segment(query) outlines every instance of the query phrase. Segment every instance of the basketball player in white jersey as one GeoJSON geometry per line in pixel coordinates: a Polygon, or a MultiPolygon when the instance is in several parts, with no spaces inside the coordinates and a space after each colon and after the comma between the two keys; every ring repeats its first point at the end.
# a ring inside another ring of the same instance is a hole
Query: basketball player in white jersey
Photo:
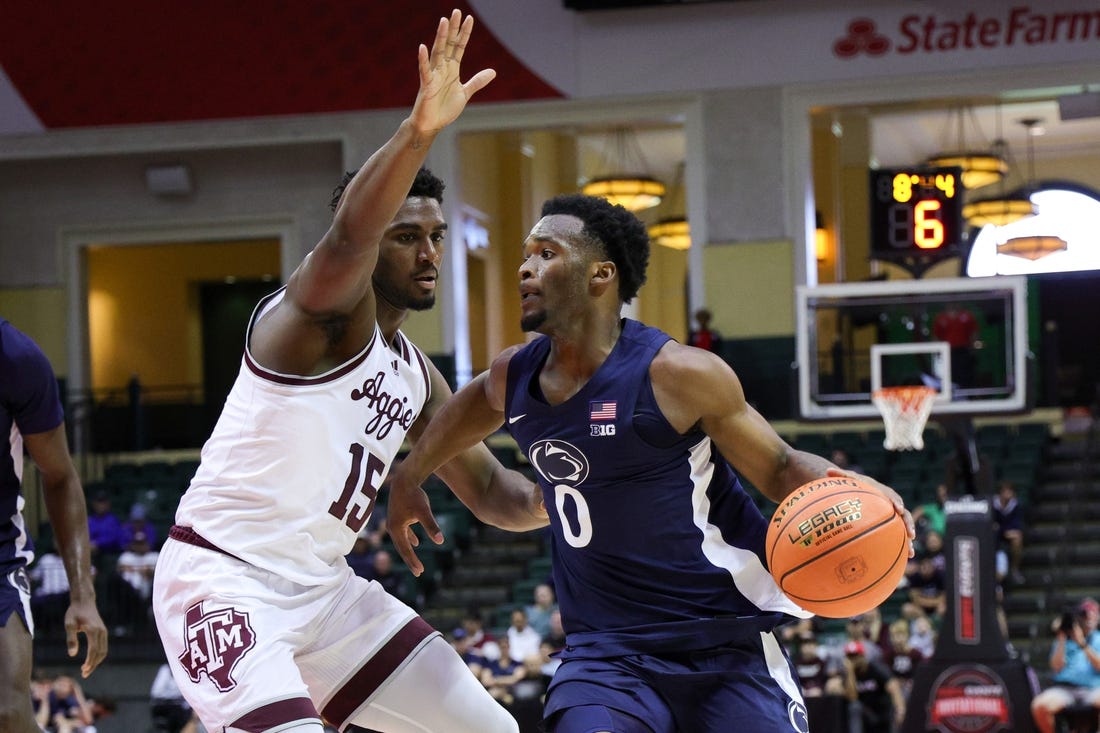
{"type": "MultiPolygon", "coordinates": [[[[432,306],[445,225],[439,200],[443,184],[421,169],[434,136],[461,113],[470,97],[491,81],[496,73],[485,69],[462,84],[459,65],[473,24],[457,10],[439,23],[432,50],[419,46],[420,90],[410,114],[390,140],[367,161],[339,195],[332,227],[280,290],[260,302],[249,324],[242,367],[160,556],[155,578],[154,607],[159,633],[181,690],[209,731],[322,733],[324,721],[342,730],[350,724],[391,733],[489,733],[518,731],[515,721],[483,689],[451,646],[409,608],[373,582],[356,577],[344,559],[370,514],[381,482],[406,437],[415,441],[433,412],[451,393],[441,375],[398,328],[409,310],[432,306]]],[[[486,485],[484,505],[470,501],[480,519],[521,531],[546,524],[546,515],[527,481],[503,468],[483,447],[463,455],[438,472],[452,486],[486,485]]]]}

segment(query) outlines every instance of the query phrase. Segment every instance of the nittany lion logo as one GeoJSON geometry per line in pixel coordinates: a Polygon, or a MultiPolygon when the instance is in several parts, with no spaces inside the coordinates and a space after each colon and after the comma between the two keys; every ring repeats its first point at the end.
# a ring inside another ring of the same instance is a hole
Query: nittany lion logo
{"type": "Polygon", "coordinates": [[[795,700],[791,700],[788,704],[788,716],[793,729],[798,733],[809,733],[808,713],[806,707],[802,702],[795,700]]]}
{"type": "Polygon", "coordinates": [[[231,607],[207,611],[201,601],[186,611],[185,652],[179,656],[179,660],[193,682],[198,683],[204,673],[221,693],[234,689],[237,683],[232,674],[234,667],[255,644],[255,634],[250,626],[248,613],[239,612],[231,607]]]}
{"type": "Polygon", "coordinates": [[[589,464],[583,453],[573,445],[564,441],[549,439],[534,442],[529,451],[529,461],[546,481],[553,484],[565,483],[571,486],[579,485],[587,478],[589,471],[589,464]]]}

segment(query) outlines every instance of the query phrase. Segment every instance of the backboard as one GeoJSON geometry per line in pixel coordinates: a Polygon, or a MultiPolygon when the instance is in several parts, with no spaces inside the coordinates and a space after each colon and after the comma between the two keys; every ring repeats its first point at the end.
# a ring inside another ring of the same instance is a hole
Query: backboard
{"type": "Polygon", "coordinates": [[[796,343],[800,415],[805,419],[880,419],[880,414],[870,398],[881,387],[924,384],[938,390],[931,414],[987,415],[1020,412],[1027,410],[1027,280],[1022,277],[987,277],[861,282],[798,287],[796,291],[796,343]]]}

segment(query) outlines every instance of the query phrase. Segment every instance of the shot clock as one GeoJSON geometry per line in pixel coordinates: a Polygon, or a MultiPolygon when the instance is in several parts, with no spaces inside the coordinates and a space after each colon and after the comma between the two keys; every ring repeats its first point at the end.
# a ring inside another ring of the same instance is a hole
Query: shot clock
{"type": "Polygon", "coordinates": [[[914,270],[922,271],[939,260],[958,254],[963,240],[962,202],[964,191],[961,181],[961,167],[915,167],[911,168],[879,169],[870,171],[871,258],[892,261],[914,270]]]}

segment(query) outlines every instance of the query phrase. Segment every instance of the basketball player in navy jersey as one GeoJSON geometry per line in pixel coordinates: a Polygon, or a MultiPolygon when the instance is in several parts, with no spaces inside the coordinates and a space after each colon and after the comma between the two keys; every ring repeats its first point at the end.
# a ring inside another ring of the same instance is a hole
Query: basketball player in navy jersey
{"type": "MultiPolygon", "coordinates": [[[[419,91],[411,113],[391,139],[366,162],[339,193],[331,227],[282,288],[261,301],[248,325],[241,367],[159,557],[152,595],[158,630],[179,688],[208,730],[229,733],[323,733],[323,721],[341,730],[354,726],[393,733],[518,733],[517,723],[477,681],[455,650],[407,605],[376,583],[354,575],[345,558],[368,519],[387,471],[407,439],[415,440],[433,412],[451,394],[441,374],[399,329],[410,311],[432,307],[445,229],[440,200],[443,184],[422,168],[432,140],[495,75],[486,69],[462,84],[458,69],[473,26],[457,9],[440,21],[432,50],[419,46],[419,91]]],[[[547,523],[537,495],[519,473],[505,471],[484,445],[439,470],[442,479],[457,486],[488,486],[488,508],[473,505],[483,519],[518,531],[547,523]],[[511,487],[525,497],[506,497],[511,487]]]]}
{"type": "MultiPolygon", "coordinates": [[[[506,425],[535,470],[552,527],[553,574],[567,640],[544,707],[548,730],[558,733],[807,732],[805,709],[793,667],[772,631],[777,625],[809,614],[782,595],[763,562],[767,523],[732,471],[733,467],[776,503],[805,482],[828,475],[847,475],[827,460],[790,448],[747,402],[735,373],[714,353],[676,343],[667,334],[619,315],[644,282],[649,253],[647,230],[633,214],[602,199],[571,194],[551,199],[525,242],[519,273],[523,329],[543,335],[527,345],[509,348],[440,410],[392,479],[388,518],[397,548],[415,572],[420,572],[410,526],[421,521],[435,542],[442,539],[419,484],[440,463],[506,425]]],[[[876,483],[905,519],[912,539],[912,520],[895,491],[876,483]]]]}
{"type": "Polygon", "coordinates": [[[40,471],[46,507],[69,583],[70,604],[64,618],[69,656],[75,656],[79,649],[78,632],[85,635],[88,646],[81,673],[86,678],[105,658],[108,644],[106,628],[96,608],[85,497],[78,475],[70,457],[57,381],[49,361],[34,341],[0,317],[0,515],[0,730],[4,733],[40,733],[31,705],[33,619],[30,612],[30,586],[25,568],[34,558],[33,544],[27,534],[22,511],[25,501],[21,491],[24,447],[40,471]]]}

